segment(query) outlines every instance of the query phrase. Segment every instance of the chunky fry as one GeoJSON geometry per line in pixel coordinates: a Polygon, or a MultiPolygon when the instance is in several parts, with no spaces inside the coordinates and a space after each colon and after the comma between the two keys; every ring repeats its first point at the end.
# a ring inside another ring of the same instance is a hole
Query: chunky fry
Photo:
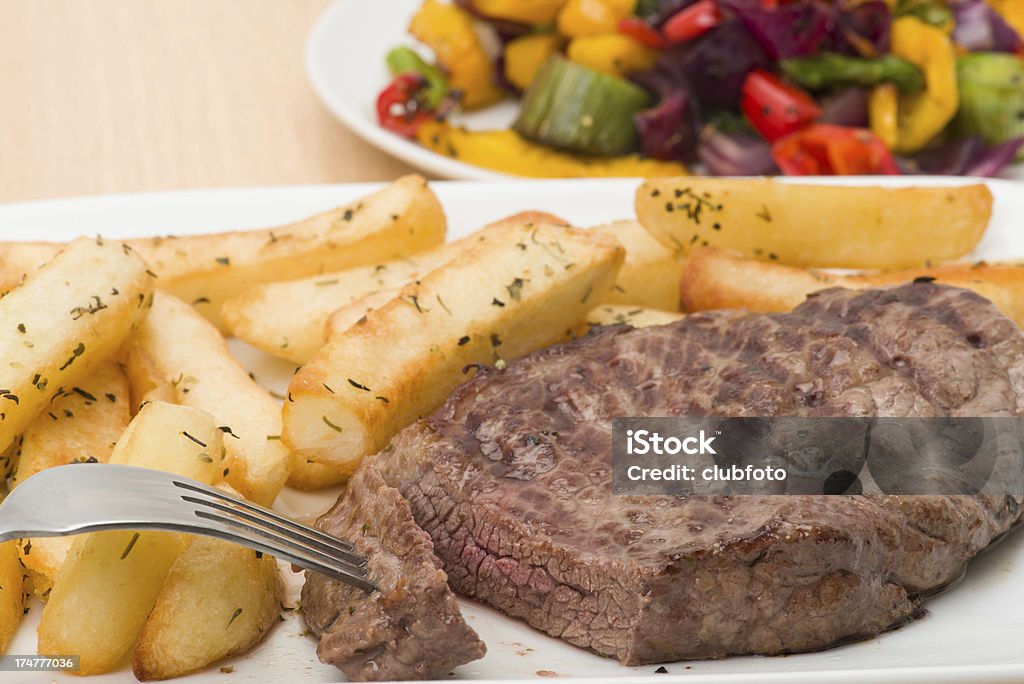
{"type": "Polygon", "coordinates": [[[177,403],[205,411],[213,415],[225,433],[225,479],[247,498],[269,506],[288,479],[291,456],[280,440],[281,418],[279,403],[257,384],[230,354],[220,333],[192,307],[169,295],[158,292],[150,315],[139,329],[132,354],[145,354],[158,374],[153,384],[159,385],[161,379],[174,385],[177,403]]]}
{"type": "Polygon", "coordinates": [[[267,635],[280,614],[282,588],[276,561],[271,557],[226,541],[204,537],[194,537],[173,565],[141,634],[132,661],[133,674],[141,681],[178,677],[201,669],[221,659],[247,652],[267,635]]]}
{"type": "Polygon", "coordinates": [[[901,284],[920,277],[933,278],[940,282],[972,290],[991,300],[1001,311],[1020,325],[1024,325],[1024,265],[990,263],[956,263],[927,268],[851,275],[834,274],[766,263],[711,248],[700,248],[693,251],[687,261],[680,288],[682,306],[687,312],[724,308],[741,308],[756,311],[787,311],[800,304],[812,292],[831,287],[866,288],[901,284]]]}
{"type": "Polygon", "coordinates": [[[124,367],[130,387],[130,408],[133,414],[137,412],[143,404],[149,401],[162,401],[170,403],[176,403],[177,394],[174,386],[171,381],[164,377],[148,350],[141,347],[137,344],[130,342],[126,355],[126,361],[124,367]]]}
{"type": "Polygon", "coordinates": [[[590,311],[581,327],[581,332],[585,333],[595,326],[625,324],[636,328],[668,324],[681,319],[683,314],[673,311],[666,311],[618,304],[614,305],[609,304],[597,307],[590,311]]]}
{"type": "Polygon", "coordinates": [[[108,460],[116,442],[130,422],[128,383],[124,372],[115,361],[107,361],[100,364],[93,373],[68,392],[55,399],[43,414],[36,418],[23,433],[18,469],[11,481],[16,486],[36,473],[48,468],[73,462],[94,459],[100,463],[108,460]]]}
{"type": "Polygon", "coordinates": [[[131,251],[116,243],[90,239],[78,239],[23,283],[0,300],[0,356],[4,361],[0,370],[0,387],[4,388],[0,402],[0,449],[7,447],[40,414],[45,412],[53,399],[69,393],[101,362],[117,350],[126,336],[146,314],[152,302],[153,278],[147,274],[145,263],[131,251]]]}
{"type": "MultiPolygon", "coordinates": [[[[301,364],[309,360],[330,337],[331,329],[326,326],[331,314],[338,309],[350,309],[351,305],[371,295],[378,304],[391,297],[381,292],[392,293],[446,263],[471,243],[472,236],[400,259],[302,279],[268,283],[251,287],[225,302],[222,308],[222,316],[231,334],[268,353],[301,364]]],[[[497,223],[564,222],[558,217],[540,212],[522,212],[497,223]]],[[[365,310],[354,317],[353,321],[364,314],[365,310]]]]}
{"type": "Polygon", "coordinates": [[[47,601],[55,579],[69,552],[74,541],[74,537],[66,536],[62,537],[46,537],[22,539],[17,542],[19,557],[30,581],[29,584],[34,595],[43,601],[47,601]]]}
{"type": "Polygon", "coordinates": [[[625,249],[625,259],[615,285],[606,299],[605,303],[638,306],[675,312],[679,307],[678,285],[682,269],[680,261],[675,258],[673,252],[655,239],[636,221],[618,221],[593,228],[617,238],[625,249]]]}
{"type": "Polygon", "coordinates": [[[329,340],[348,331],[352,326],[360,322],[372,311],[385,305],[402,294],[402,288],[393,288],[370,293],[335,311],[328,318],[325,327],[325,340],[329,340]]]}
{"type": "Polygon", "coordinates": [[[299,280],[277,282],[256,286],[225,302],[222,313],[227,329],[236,337],[270,354],[301,364],[306,362],[323,346],[325,338],[325,324],[332,312],[377,291],[397,289],[424,275],[450,258],[451,245],[441,247],[397,261],[392,261],[299,280]]]}
{"type": "MultiPolygon", "coordinates": [[[[35,419],[21,437],[19,465],[11,483],[16,486],[31,476],[48,468],[77,461],[107,462],[117,441],[130,421],[128,384],[124,373],[116,362],[107,361],[100,364],[94,373],[84,380],[71,392],[57,398],[45,413],[35,419]]],[[[72,543],[71,537],[26,538],[18,544],[21,561],[32,577],[32,591],[41,598],[46,597],[72,543]]]]}
{"type": "Polygon", "coordinates": [[[402,291],[401,295],[370,313],[365,320],[334,339],[294,376],[284,408],[284,438],[297,454],[351,472],[364,456],[379,450],[396,431],[437,407],[464,377],[462,370],[472,363],[498,363],[562,339],[610,289],[624,256],[618,242],[600,233],[547,224],[495,225],[476,234],[473,247],[402,291]]]}
{"type": "MultiPolygon", "coordinates": [[[[186,544],[186,537],[178,534],[158,532],[109,531],[77,536],[56,579],[38,629],[39,653],[81,654],[81,674],[103,673],[115,669],[135,642],[156,601],[171,565],[186,544]]],[[[208,483],[218,480],[222,467],[222,435],[210,415],[194,409],[158,402],[146,404],[115,446],[110,462],[163,470],[208,483]]]]}
{"type": "Polygon", "coordinates": [[[15,542],[0,543],[0,655],[4,654],[20,623],[24,610],[25,601],[24,588],[24,571],[19,561],[17,547],[15,542]]]}
{"type": "Polygon", "coordinates": [[[984,184],[949,187],[898,187],[801,185],[766,179],[684,178],[648,179],[636,193],[636,210],[641,224],[666,246],[683,256],[696,245],[729,248],[751,257],[793,266],[878,269],[913,268],[961,257],[976,246],[991,219],[992,194],[984,184]]]}
{"type": "MultiPolygon", "coordinates": [[[[201,313],[221,327],[220,308],[224,300],[255,284],[301,277],[399,258],[442,243],[447,223],[437,198],[420,176],[406,176],[358,201],[295,223],[270,229],[175,237],[142,238],[127,241],[146,261],[159,277],[158,287],[196,306],[201,313]]],[[[0,243],[0,264],[5,267],[2,285],[12,286],[38,266],[47,253],[54,253],[60,245],[41,243],[0,243]]]]}

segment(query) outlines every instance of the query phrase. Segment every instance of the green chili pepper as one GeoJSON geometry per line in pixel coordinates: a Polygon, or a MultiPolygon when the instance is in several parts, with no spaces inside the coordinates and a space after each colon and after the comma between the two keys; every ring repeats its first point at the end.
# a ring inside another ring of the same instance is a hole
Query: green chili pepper
{"type": "Polygon", "coordinates": [[[396,76],[407,73],[415,73],[423,76],[427,82],[427,86],[424,92],[424,96],[427,103],[432,109],[436,108],[447,94],[449,89],[447,78],[441,69],[424,61],[414,50],[404,45],[393,49],[386,55],[386,61],[392,76],[396,76]]]}
{"type": "Polygon", "coordinates": [[[899,0],[896,7],[895,16],[913,16],[928,24],[940,27],[945,26],[953,20],[952,11],[945,0],[899,0]]]}
{"type": "Polygon", "coordinates": [[[813,90],[857,85],[872,86],[887,82],[894,83],[902,93],[911,94],[922,91],[925,85],[923,73],[918,66],[902,58],[892,55],[871,59],[828,53],[815,56],[781,60],[780,65],[783,74],[790,80],[806,88],[813,90]]]}

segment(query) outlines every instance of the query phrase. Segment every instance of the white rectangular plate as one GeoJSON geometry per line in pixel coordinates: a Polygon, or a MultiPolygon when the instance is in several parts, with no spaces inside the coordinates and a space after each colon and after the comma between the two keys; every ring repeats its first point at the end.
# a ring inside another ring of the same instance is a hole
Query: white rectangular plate
{"type": "MultiPolygon", "coordinates": [[[[901,629],[870,640],[817,653],[775,658],[748,657],[665,665],[668,674],[655,675],[656,666],[627,668],[544,635],[489,609],[464,601],[467,619],[489,646],[486,658],[458,669],[455,676],[462,679],[531,679],[560,676],[619,682],[637,679],[685,684],[723,684],[737,682],[1022,682],[1024,674],[1024,534],[1017,533],[972,563],[962,584],[927,603],[930,615],[901,629]]],[[[184,192],[61,200],[0,207],[0,240],[68,239],[80,235],[126,236],[189,233],[274,225],[295,220],[359,197],[377,186],[350,185],[184,192]]],[[[489,221],[522,210],[537,209],[555,213],[580,226],[633,216],[632,201],[636,180],[443,182],[433,184],[449,216],[451,238],[459,237],[489,221]]],[[[303,635],[302,617],[293,612],[255,652],[223,665],[234,668],[230,674],[214,669],[182,680],[195,684],[247,682],[341,682],[340,672],[317,663],[314,638],[303,635]]],[[[1024,210],[1024,184],[1006,181],[989,182],[996,199],[993,221],[975,256],[980,258],[1001,259],[1024,258],[1024,233],[1019,229],[1024,210]]],[[[233,341],[232,349],[266,387],[281,392],[294,368],[233,341]]],[[[285,491],[276,505],[285,513],[305,517],[321,513],[334,500],[332,494],[306,495],[285,491]]],[[[9,652],[15,654],[35,654],[35,629],[42,606],[34,603],[9,652]]],[[[1,682],[82,682],[72,676],[47,673],[0,673],[1,682]]],[[[914,184],[959,184],[961,179],[857,179],[857,183],[914,184]]],[[[135,681],[128,668],[88,680],[99,683],[135,681]]],[[[292,590],[301,580],[292,574],[292,590]]]]}

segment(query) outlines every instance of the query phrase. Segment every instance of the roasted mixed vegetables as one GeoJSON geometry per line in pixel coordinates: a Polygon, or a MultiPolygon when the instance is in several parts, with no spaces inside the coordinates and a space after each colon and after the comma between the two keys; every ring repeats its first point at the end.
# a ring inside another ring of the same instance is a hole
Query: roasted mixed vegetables
{"type": "Polygon", "coordinates": [[[722,175],[914,174],[997,175],[1024,147],[1024,0],[452,0],[424,0],[410,23],[409,32],[434,54],[428,62],[410,47],[395,47],[386,59],[394,80],[378,95],[377,110],[381,125],[444,155],[508,173],[531,176],[658,175],[683,173],[685,164],[698,163],[706,173],[722,175]],[[471,131],[449,123],[451,112],[482,109],[509,97],[520,97],[520,112],[511,130],[471,131]]]}

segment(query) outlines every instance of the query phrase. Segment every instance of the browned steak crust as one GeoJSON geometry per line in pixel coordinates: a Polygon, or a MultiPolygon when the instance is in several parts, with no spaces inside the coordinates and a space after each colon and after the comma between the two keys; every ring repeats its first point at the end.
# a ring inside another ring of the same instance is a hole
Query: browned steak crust
{"type": "Polygon", "coordinates": [[[885,291],[826,290],[788,314],[701,313],[667,326],[632,330],[619,325],[510,363],[505,371],[484,370],[456,391],[434,416],[405,430],[372,463],[409,500],[416,522],[429,533],[456,592],[477,598],[552,635],[630,664],[749,654],[774,654],[820,649],[841,641],[872,636],[918,615],[922,594],[956,580],[970,559],[1018,520],[1021,497],[920,496],[916,497],[750,497],[718,498],[624,497],[611,495],[610,423],[613,417],[639,415],[753,415],[1017,416],[1024,406],[1024,336],[987,301],[968,291],[917,282],[885,291]]]}
{"type": "Polygon", "coordinates": [[[307,626],[321,638],[317,652],[322,661],[338,666],[349,679],[357,681],[436,678],[457,666],[482,657],[486,649],[475,632],[466,624],[434,552],[430,537],[413,522],[408,503],[371,468],[364,468],[354,475],[339,502],[317,522],[319,527],[343,539],[355,542],[356,551],[369,559],[369,576],[378,584],[379,590],[369,594],[314,573],[308,573],[302,594],[302,605],[307,626]]]}

